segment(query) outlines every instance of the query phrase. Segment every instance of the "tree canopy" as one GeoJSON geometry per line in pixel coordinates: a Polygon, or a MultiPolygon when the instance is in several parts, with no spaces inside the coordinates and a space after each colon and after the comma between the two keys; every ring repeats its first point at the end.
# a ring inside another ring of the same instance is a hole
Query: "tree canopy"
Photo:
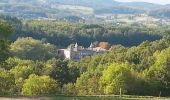
{"type": "Polygon", "coordinates": [[[56,53],[56,46],[53,45],[48,43],[44,43],[43,41],[32,39],[34,38],[29,37],[27,38],[18,38],[15,42],[11,44],[10,49],[11,52],[14,56],[19,57],[24,59],[39,60],[47,60],[49,59],[57,56],[56,53]]]}

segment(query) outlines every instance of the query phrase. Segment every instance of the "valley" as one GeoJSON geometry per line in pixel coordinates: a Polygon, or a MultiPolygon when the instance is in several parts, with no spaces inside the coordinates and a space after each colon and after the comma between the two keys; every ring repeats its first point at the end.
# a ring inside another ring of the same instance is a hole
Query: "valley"
{"type": "Polygon", "coordinates": [[[141,0],[142,2],[133,1],[129,2],[120,2],[120,0],[0,0],[0,99],[5,100],[90,100],[169,100],[170,92],[170,7],[168,3],[163,4],[159,2],[141,0]]]}

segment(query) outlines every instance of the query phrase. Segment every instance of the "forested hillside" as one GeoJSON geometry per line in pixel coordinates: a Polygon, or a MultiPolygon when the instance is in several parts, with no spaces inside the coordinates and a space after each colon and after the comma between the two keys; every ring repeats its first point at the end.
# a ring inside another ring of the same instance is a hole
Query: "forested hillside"
{"type": "Polygon", "coordinates": [[[169,5],[162,5],[150,3],[142,2],[127,2],[129,3],[115,1],[113,0],[87,0],[1,0],[0,3],[0,12],[3,14],[5,14],[17,17],[23,19],[30,19],[47,18],[54,19],[58,18],[62,18],[66,16],[73,15],[74,15],[87,18],[91,16],[103,14],[146,14],[150,15],[154,17],[160,17],[169,18],[168,12],[163,8],[168,9],[169,9],[169,5]],[[159,12],[159,13],[155,12],[155,10],[159,12]]]}
{"type": "Polygon", "coordinates": [[[149,14],[149,15],[157,17],[163,17],[161,18],[167,17],[165,18],[170,18],[170,8],[164,8],[160,9],[152,10],[149,14]]]}
{"type": "Polygon", "coordinates": [[[90,45],[90,43],[95,42],[104,42],[102,41],[108,42],[111,44],[120,44],[126,46],[132,46],[137,45],[141,43],[146,40],[153,41],[159,39],[163,36],[163,34],[169,33],[168,28],[166,33],[165,32],[165,30],[144,27],[135,27],[137,26],[132,27],[120,26],[120,27],[109,25],[99,25],[93,24],[73,23],[55,20],[51,21],[38,21],[32,20],[30,21],[23,22],[22,30],[20,30],[17,33],[12,35],[12,39],[15,40],[19,37],[33,37],[33,38],[41,40],[42,39],[48,42],[56,45],[62,47],[66,47],[71,44],[77,42],[81,45],[82,45],[86,47],[90,45]]]}
{"type": "Polygon", "coordinates": [[[110,24],[93,24],[77,23],[69,22],[58,20],[31,20],[23,21],[16,19],[18,18],[7,16],[1,16],[1,20],[2,20],[12,25],[14,30],[13,34],[10,37],[11,40],[14,41],[19,37],[32,37],[35,39],[42,40],[58,46],[61,47],[66,47],[73,43],[78,43],[83,46],[88,47],[91,43],[96,42],[108,42],[113,45],[120,45],[118,44],[125,46],[133,46],[138,45],[144,41],[149,40],[147,41],[152,41],[157,40],[162,38],[162,36],[170,34],[170,29],[168,28],[156,27],[150,28],[146,26],[114,26],[110,24]]]}
{"type": "Polygon", "coordinates": [[[81,23],[73,23],[55,20],[41,21],[33,20],[21,21],[14,18],[2,16],[0,24],[0,80],[0,96],[14,96],[18,95],[29,96],[44,96],[59,95],[59,94],[80,96],[91,95],[106,95],[119,94],[121,88],[121,90],[123,95],[137,95],[170,96],[169,91],[170,93],[170,71],[169,67],[170,57],[170,43],[169,30],[167,29],[140,27],[118,27],[110,25],[89,25],[81,23]],[[78,62],[72,61],[67,59],[63,60],[57,57],[56,51],[61,47],[66,47],[71,44],[77,42],[82,45],[87,46],[92,42],[100,42],[102,41],[106,41],[113,45],[118,44],[122,44],[111,49],[108,53],[99,55],[91,56],[82,59],[78,62]]]}

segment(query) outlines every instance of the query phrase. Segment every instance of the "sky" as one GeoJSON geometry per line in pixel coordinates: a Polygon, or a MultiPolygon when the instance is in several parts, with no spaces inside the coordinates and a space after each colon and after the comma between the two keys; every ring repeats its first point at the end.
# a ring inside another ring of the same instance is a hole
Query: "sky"
{"type": "Polygon", "coordinates": [[[136,1],[139,2],[147,2],[161,4],[170,4],[170,0],[117,0],[115,1],[126,2],[136,1]]]}

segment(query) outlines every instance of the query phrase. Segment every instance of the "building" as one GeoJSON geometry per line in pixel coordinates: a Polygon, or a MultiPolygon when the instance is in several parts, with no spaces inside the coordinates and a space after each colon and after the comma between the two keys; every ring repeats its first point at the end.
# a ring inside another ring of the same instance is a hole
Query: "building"
{"type": "Polygon", "coordinates": [[[77,42],[74,46],[70,46],[66,49],[59,49],[58,52],[58,56],[64,59],[68,59],[76,61],[80,61],[82,57],[83,58],[87,56],[90,56],[98,54],[103,54],[108,52],[109,51],[100,47],[94,47],[94,45],[92,44],[87,48],[82,47],[84,46],[78,46],[77,42]]]}

